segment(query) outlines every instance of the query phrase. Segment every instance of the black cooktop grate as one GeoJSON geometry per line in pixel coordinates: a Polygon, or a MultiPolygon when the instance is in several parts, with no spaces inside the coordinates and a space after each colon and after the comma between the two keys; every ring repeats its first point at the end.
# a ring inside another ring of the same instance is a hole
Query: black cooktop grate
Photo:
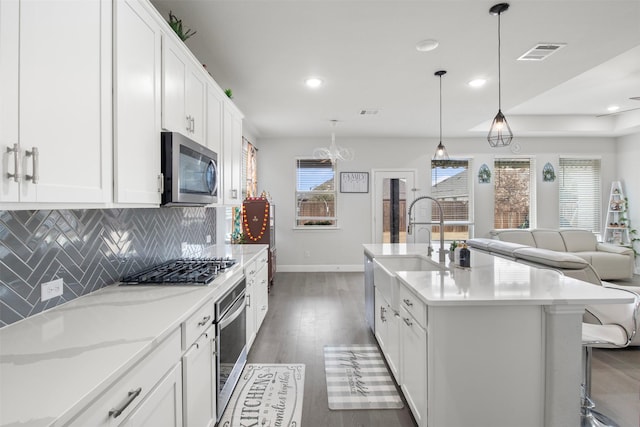
{"type": "Polygon", "coordinates": [[[197,259],[178,259],[166,262],[131,275],[125,276],[122,280],[122,284],[199,284],[203,285],[211,282],[221,273],[235,264],[236,260],[228,258],[201,258],[197,259]]]}

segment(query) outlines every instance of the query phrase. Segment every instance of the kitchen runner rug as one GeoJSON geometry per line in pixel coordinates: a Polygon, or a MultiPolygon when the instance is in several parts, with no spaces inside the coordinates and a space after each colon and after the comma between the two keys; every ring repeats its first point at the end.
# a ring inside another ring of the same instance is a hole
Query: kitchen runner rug
{"type": "Polygon", "coordinates": [[[247,364],[244,369],[227,407],[218,425],[220,427],[268,426],[295,427],[300,427],[302,409],[305,373],[305,364],[247,364]]]}
{"type": "Polygon", "coordinates": [[[403,407],[403,402],[389,373],[377,346],[373,345],[341,345],[341,346],[324,346],[325,368],[329,409],[336,410],[361,409],[397,409],[403,407]]]}

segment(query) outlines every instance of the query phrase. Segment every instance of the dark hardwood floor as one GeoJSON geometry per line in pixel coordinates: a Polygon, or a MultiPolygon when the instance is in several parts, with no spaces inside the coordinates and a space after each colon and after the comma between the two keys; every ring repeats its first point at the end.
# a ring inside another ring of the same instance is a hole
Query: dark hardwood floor
{"type": "MultiPolygon", "coordinates": [[[[375,343],[375,339],[364,321],[364,283],[363,273],[278,273],[269,296],[269,311],[248,357],[248,363],[302,363],[306,364],[305,391],[301,426],[306,427],[326,426],[334,427],[417,426],[406,404],[402,410],[384,410],[332,411],[328,409],[324,369],[323,346],[334,344],[375,343]]],[[[621,427],[640,427],[640,347],[613,350],[595,349],[592,368],[593,397],[599,410],[615,419],[621,427]]]]}
{"type": "Polygon", "coordinates": [[[301,424],[304,427],[363,427],[416,426],[406,403],[403,409],[329,411],[326,388],[323,349],[325,345],[348,344],[366,344],[375,343],[375,339],[364,321],[364,279],[362,273],[278,273],[269,295],[269,310],[248,357],[248,363],[305,363],[305,390],[301,424]]]}

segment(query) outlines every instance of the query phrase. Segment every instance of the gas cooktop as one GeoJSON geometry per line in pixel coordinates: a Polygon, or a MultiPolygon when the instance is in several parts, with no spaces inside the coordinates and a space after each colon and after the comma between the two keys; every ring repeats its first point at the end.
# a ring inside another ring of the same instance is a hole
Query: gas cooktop
{"type": "Polygon", "coordinates": [[[227,269],[236,264],[236,260],[228,258],[199,258],[197,259],[177,259],[155,266],[134,274],[125,276],[120,283],[126,285],[141,284],[170,285],[206,285],[212,282],[216,277],[227,269]]]}

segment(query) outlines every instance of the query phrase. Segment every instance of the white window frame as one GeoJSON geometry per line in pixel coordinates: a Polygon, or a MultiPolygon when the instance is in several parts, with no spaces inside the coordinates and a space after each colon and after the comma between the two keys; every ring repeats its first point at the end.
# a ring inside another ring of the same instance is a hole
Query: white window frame
{"type": "Polygon", "coordinates": [[[320,161],[325,159],[318,159],[303,156],[303,157],[295,157],[294,174],[294,181],[295,185],[294,192],[294,221],[293,228],[296,230],[334,230],[339,228],[338,209],[338,175],[337,162],[332,162],[333,180],[333,191],[298,191],[298,165],[301,160],[312,161],[320,161]],[[330,217],[303,217],[299,216],[298,197],[299,193],[316,194],[332,194],[334,201],[334,216],[330,217]],[[334,222],[334,224],[324,225],[298,225],[299,221],[302,218],[312,221],[314,220],[319,221],[329,220],[334,222]]]}
{"type": "MultiPolygon", "coordinates": [[[[529,224],[529,229],[536,228],[537,221],[536,186],[536,160],[534,156],[495,156],[492,169],[492,184],[495,188],[497,177],[497,173],[496,162],[508,160],[522,161],[527,160],[529,161],[529,224]]],[[[495,189],[494,191],[494,214],[495,212],[495,189]]],[[[495,217],[494,217],[492,226],[495,228],[495,217]]]]}
{"type": "MultiPolygon", "coordinates": [[[[558,209],[559,221],[563,217],[562,206],[562,192],[564,175],[563,162],[568,161],[581,162],[579,161],[590,162],[598,162],[598,183],[593,187],[594,191],[594,201],[595,205],[593,212],[597,215],[591,222],[593,222],[593,229],[591,230],[599,239],[602,235],[603,213],[602,182],[602,161],[601,157],[587,157],[579,156],[563,155],[558,157],[558,171],[557,175],[558,183],[558,209]]],[[[573,226],[559,223],[561,228],[591,229],[591,227],[586,227],[582,225],[573,226]]],[[[585,213],[582,209],[581,213],[585,213]]]]}

